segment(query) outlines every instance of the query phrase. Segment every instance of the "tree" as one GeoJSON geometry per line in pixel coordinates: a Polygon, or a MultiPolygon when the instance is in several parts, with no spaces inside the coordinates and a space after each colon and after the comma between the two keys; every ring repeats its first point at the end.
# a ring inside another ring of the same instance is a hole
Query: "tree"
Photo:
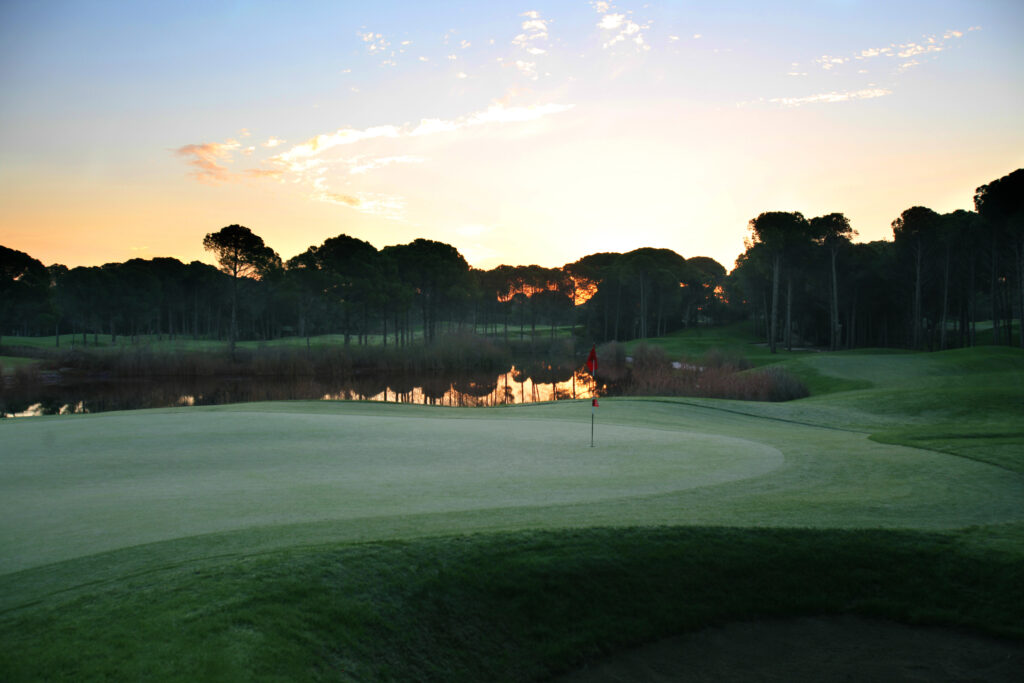
{"type": "MultiPolygon", "coordinates": [[[[1017,276],[1017,292],[1019,299],[1019,345],[1024,348],[1024,169],[1018,169],[1010,174],[977,188],[974,201],[977,212],[994,228],[994,232],[1007,242],[1013,253],[1017,276]]],[[[995,262],[995,247],[992,254],[995,262]]]]}
{"type": "Polygon", "coordinates": [[[831,271],[829,304],[830,312],[830,349],[834,351],[838,349],[840,332],[837,270],[836,261],[840,250],[849,245],[851,236],[857,234],[850,225],[849,219],[841,213],[834,213],[810,219],[810,228],[816,242],[828,250],[830,258],[830,273],[831,271]]]}
{"type": "Polygon", "coordinates": [[[0,340],[6,328],[10,328],[15,321],[21,321],[25,326],[45,311],[48,300],[50,280],[48,272],[41,262],[23,252],[0,246],[0,340]]]}
{"type": "MultiPolygon", "coordinates": [[[[749,227],[754,239],[754,243],[761,243],[769,253],[772,265],[772,292],[769,333],[769,347],[772,354],[777,352],[776,346],[778,327],[778,295],[780,275],[787,256],[801,242],[810,237],[808,223],[800,212],[765,212],[750,221],[749,227]]],[[[787,309],[791,310],[792,280],[790,276],[788,298],[790,303],[787,309]]]]}
{"type": "Polygon", "coordinates": [[[395,265],[400,278],[414,290],[419,301],[423,321],[425,342],[432,343],[435,339],[439,313],[446,304],[452,304],[465,289],[469,278],[469,265],[455,247],[448,244],[420,238],[408,244],[385,247],[383,251],[395,265]]]}
{"type": "Polygon", "coordinates": [[[324,289],[332,305],[336,306],[341,311],[345,345],[349,345],[354,319],[360,319],[359,334],[361,340],[367,332],[370,303],[374,300],[374,292],[380,289],[382,277],[379,254],[376,248],[368,242],[342,234],[328,239],[315,250],[315,260],[323,276],[324,289]]]}
{"type": "Polygon", "coordinates": [[[912,326],[912,348],[920,348],[922,341],[922,292],[925,262],[925,256],[937,239],[941,221],[937,213],[926,207],[916,206],[904,211],[892,224],[894,238],[897,248],[909,254],[913,263],[912,326]]]}
{"type": "Polygon", "coordinates": [[[204,248],[214,253],[222,272],[231,277],[231,324],[229,336],[230,351],[233,357],[238,334],[237,315],[239,281],[243,278],[258,278],[271,267],[276,266],[280,267],[280,257],[271,249],[264,244],[263,240],[244,226],[234,224],[223,228],[217,232],[207,234],[203,242],[204,248]]]}

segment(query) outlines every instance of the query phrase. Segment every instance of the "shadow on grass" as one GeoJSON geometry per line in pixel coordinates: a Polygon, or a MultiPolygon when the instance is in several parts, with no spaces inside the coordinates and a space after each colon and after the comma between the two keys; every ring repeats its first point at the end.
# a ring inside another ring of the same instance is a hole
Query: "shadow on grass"
{"type": "Polygon", "coordinates": [[[69,677],[78,680],[157,678],[165,681],[194,679],[517,681],[542,680],[623,648],[729,621],[809,615],[852,614],[919,624],[949,625],[1024,640],[1024,584],[1020,580],[1024,525],[994,527],[997,551],[987,545],[987,528],[945,533],[869,530],[828,531],[715,528],[588,529],[432,538],[414,541],[300,548],[213,563],[181,565],[62,597],[56,595],[0,616],[0,677],[14,681],[69,677]]]}

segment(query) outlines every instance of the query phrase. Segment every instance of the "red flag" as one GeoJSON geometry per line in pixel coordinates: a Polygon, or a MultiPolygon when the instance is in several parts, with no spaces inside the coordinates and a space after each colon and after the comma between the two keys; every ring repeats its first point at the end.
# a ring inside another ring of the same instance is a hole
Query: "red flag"
{"type": "Polygon", "coordinates": [[[588,370],[592,375],[595,374],[598,366],[598,363],[596,351],[596,345],[592,347],[586,362],[586,366],[588,370]]]}

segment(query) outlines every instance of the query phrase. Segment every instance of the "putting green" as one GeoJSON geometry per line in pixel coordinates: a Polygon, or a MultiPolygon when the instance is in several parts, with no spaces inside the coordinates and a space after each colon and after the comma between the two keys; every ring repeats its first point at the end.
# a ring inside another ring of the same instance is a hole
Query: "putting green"
{"type": "Polygon", "coordinates": [[[783,465],[783,456],[775,447],[727,436],[602,424],[596,447],[590,447],[589,430],[563,421],[491,418],[462,420],[440,419],[439,411],[419,411],[420,417],[348,414],[336,403],[333,413],[269,412],[265,410],[129,412],[4,425],[8,452],[0,461],[0,544],[5,548],[0,573],[126,546],[221,531],[326,520],[349,520],[377,516],[418,515],[483,509],[575,504],[656,495],[759,476],[783,465]]]}
{"type": "Polygon", "coordinates": [[[495,530],[669,524],[749,526],[950,528],[1024,520],[1024,477],[956,456],[872,441],[863,433],[796,423],[777,416],[739,414],[728,401],[713,407],[683,402],[615,399],[601,403],[595,448],[590,448],[590,405],[571,401],[503,409],[451,409],[349,402],[289,402],[141,411],[0,422],[0,575],[97,553],[176,539],[205,539],[188,545],[195,556],[299,545],[495,530]]]}

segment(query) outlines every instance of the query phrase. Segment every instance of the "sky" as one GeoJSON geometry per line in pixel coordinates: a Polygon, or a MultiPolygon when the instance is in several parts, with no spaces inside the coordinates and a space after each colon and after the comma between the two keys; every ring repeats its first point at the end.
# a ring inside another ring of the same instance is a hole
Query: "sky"
{"type": "Polygon", "coordinates": [[[286,260],[342,232],[382,247],[423,237],[452,244],[478,269],[507,264],[562,266],[590,253],[650,247],[671,248],[685,257],[710,256],[730,269],[743,249],[750,219],[765,211],[799,211],[808,217],[843,211],[863,241],[892,238],[891,223],[904,209],[920,204],[941,212],[973,208],[973,190],[1024,165],[1024,3],[1017,0],[856,0],[652,2],[148,2],[81,2],[0,0],[0,244],[69,267],[165,256],[213,263],[202,237],[232,223],[247,226],[286,260]]]}

